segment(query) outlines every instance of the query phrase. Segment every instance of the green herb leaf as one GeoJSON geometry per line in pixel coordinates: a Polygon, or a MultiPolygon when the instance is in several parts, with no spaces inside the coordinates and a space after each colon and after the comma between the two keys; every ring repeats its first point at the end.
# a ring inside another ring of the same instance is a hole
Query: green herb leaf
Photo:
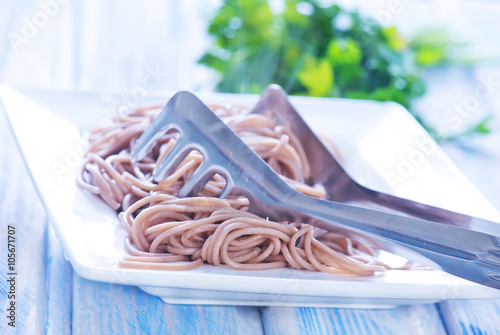
{"type": "Polygon", "coordinates": [[[326,59],[317,60],[311,56],[305,58],[302,69],[298,72],[298,78],[300,82],[307,90],[310,96],[327,96],[330,94],[333,84],[333,70],[326,59]]]}
{"type": "Polygon", "coordinates": [[[327,59],[333,67],[340,65],[354,64],[355,65],[359,64],[362,58],[362,53],[357,43],[353,39],[347,38],[349,39],[335,39],[331,40],[327,47],[326,56],[327,59]]]}
{"type": "MultiPolygon", "coordinates": [[[[459,44],[453,43],[445,29],[431,29],[423,31],[406,41],[395,27],[383,27],[374,20],[336,5],[329,5],[317,0],[283,0],[281,10],[272,10],[267,0],[225,0],[207,30],[215,38],[212,47],[201,57],[200,62],[220,73],[220,80],[217,86],[218,90],[226,92],[259,93],[269,84],[278,83],[290,94],[301,94],[315,96],[334,96],[398,102],[412,111],[411,106],[413,100],[424,93],[425,87],[421,75],[423,69],[449,60],[449,48],[459,44]]],[[[486,123],[471,130],[475,134],[485,133],[488,129],[486,123]]],[[[424,126],[431,130],[415,115],[424,126]]]]}

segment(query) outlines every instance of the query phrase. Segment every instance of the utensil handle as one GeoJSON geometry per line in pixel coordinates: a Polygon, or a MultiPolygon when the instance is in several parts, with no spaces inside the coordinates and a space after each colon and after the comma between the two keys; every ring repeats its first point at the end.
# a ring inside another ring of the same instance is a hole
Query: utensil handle
{"type": "Polygon", "coordinates": [[[500,242],[499,237],[481,232],[432,221],[392,214],[309,197],[298,193],[288,195],[282,205],[286,207],[288,212],[294,212],[298,215],[306,215],[312,219],[311,224],[330,231],[341,229],[353,230],[374,240],[377,247],[403,256],[408,255],[415,259],[418,255],[411,254],[416,252],[432,262],[432,266],[437,267],[448,273],[488,286],[500,289],[500,242]]]}

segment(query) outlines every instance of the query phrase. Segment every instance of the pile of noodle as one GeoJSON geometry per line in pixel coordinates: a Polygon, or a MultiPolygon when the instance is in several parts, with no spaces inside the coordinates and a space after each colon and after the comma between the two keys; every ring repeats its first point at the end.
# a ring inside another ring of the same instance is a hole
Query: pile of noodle
{"type": "MultiPolygon", "coordinates": [[[[378,271],[384,271],[390,267],[377,260],[374,250],[356,241],[299,222],[274,222],[248,212],[248,199],[241,197],[222,199],[216,198],[224,186],[225,180],[216,174],[198,196],[190,198],[177,198],[178,192],[203,159],[199,152],[191,152],[172,175],[156,184],[152,177],[155,169],[176,143],[178,134],[171,132],[165,134],[147,157],[139,162],[131,162],[130,153],[136,140],[160,111],[161,107],[147,107],[116,116],[110,125],[92,131],[89,135],[89,148],[77,180],[80,187],[99,196],[118,213],[122,224],[127,233],[126,248],[129,255],[120,262],[121,267],[166,270],[184,270],[196,268],[205,263],[217,266],[224,264],[238,270],[259,270],[285,267],[330,273],[369,276],[378,271]]],[[[315,197],[324,197],[324,191],[321,186],[305,185],[310,170],[304,151],[296,137],[271,117],[249,113],[248,109],[236,106],[213,105],[209,107],[293,187],[299,191],[315,197]]]]}

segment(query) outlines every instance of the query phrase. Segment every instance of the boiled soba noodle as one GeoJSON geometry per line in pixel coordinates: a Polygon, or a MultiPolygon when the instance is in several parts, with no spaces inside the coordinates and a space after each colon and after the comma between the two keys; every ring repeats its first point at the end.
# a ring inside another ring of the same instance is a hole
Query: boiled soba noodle
{"type": "MultiPolygon", "coordinates": [[[[129,255],[120,262],[121,267],[164,270],[185,270],[197,268],[205,263],[217,266],[224,264],[237,270],[260,270],[286,267],[337,274],[367,276],[390,268],[376,259],[376,251],[367,246],[339,235],[299,222],[275,222],[248,212],[248,199],[235,195],[226,199],[216,198],[226,184],[223,177],[215,175],[197,197],[181,198],[177,196],[180,189],[204,159],[199,152],[192,151],[178,167],[174,173],[157,184],[152,177],[156,167],[178,141],[178,135],[174,132],[169,132],[163,136],[148,156],[138,162],[132,162],[130,156],[131,150],[136,140],[160,111],[161,107],[147,107],[120,114],[107,126],[89,132],[89,148],[77,180],[79,187],[99,196],[118,213],[121,222],[128,235],[125,247],[129,255]]],[[[319,185],[307,185],[310,169],[304,150],[296,136],[282,125],[276,123],[273,117],[248,113],[249,109],[238,106],[210,105],[211,109],[296,190],[314,197],[325,197],[324,189],[319,185]]]]}

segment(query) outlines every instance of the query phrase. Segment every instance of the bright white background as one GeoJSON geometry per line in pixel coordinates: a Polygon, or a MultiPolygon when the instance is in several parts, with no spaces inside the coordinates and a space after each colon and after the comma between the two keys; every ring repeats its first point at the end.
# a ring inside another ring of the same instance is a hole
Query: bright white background
{"type": "Polygon", "coordinates": [[[1,0],[0,25],[0,34],[3,38],[0,48],[0,81],[11,85],[46,88],[99,90],[104,89],[131,88],[141,83],[149,69],[156,69],[164,79],[158,88],[171,89],[185,88],[194,89],[202,84],[207,72],[195,62],[209,44],[205,31],[215,6],[209,2],[171,0],[163,1],[126,1],[111,0],[107,1],[47,0],[1,0]]]}

